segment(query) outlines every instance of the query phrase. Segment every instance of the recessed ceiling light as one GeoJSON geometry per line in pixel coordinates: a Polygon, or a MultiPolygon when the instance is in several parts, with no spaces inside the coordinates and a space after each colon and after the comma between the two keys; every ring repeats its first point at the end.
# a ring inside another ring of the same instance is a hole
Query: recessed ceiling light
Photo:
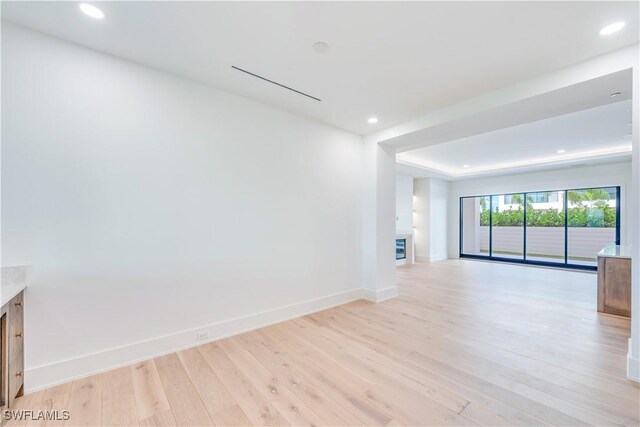
{"type": "Polygon", "coordinates": [[[329,45],[325,42],[321,41],[317,41],[319,42],[314,43],[312,47],[315,52],[320,53],[324,53],[328,52],[329,48],[329,45]]]}
{"type": "Polygon", "coordinates": [[[558,155],[559,154],[562,154],[566,152],[566,150],[564,149],[561,149],[557,150],[558,155]]]}
{"type": "Polygon", "coordinates": [[[613,23],[612,23],[602,28],[599,32],[600,35],[609,35],[615,33],[619,31],[625,26],[625,22],[621,21],[613,23]]]}
{"type": "Polygon", "coordinates": [[[378,122],[378,118],[376,117],[371,117],[367,119],[368,123],[373,124],[374,124],[378,122]]]}
{"type": "Polygon", "coordinates": [[[611,97],[616,97],[622,94],[620,93],[622,92],[613,92],[615,93],[611,93],[610,96],[611,97]]]}
{"type": "Polygon", "coordinates": [[[95,19],[102,19],[105,17],[105,13],[102,10],[95,6],[87,3],[81,3],[79,6],[80,10],[87,15],[95,19]]]}
{"type": "Polygon", "coordinates": [[[464,167],[462,168],[469,168],[470,165],[466,164],[462,166],[464,167]]]}

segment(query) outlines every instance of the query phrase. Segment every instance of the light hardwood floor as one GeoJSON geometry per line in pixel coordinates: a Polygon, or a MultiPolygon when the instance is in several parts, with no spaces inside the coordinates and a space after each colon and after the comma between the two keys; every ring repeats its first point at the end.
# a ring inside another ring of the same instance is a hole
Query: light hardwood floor
{"type": "Polygon", "coordinates": [[[639,385],[624,378],[630,320],[596,312],[596,278],[595,274],[470,261],[450,260],[398,268],[399,297],[379,304],[360,301],[287,322],[27,395],[16,402],[19,409],[70,409],[72,418],[65,423],[28,423],[40,425],[496,425],[639,425],[639,385]]]}

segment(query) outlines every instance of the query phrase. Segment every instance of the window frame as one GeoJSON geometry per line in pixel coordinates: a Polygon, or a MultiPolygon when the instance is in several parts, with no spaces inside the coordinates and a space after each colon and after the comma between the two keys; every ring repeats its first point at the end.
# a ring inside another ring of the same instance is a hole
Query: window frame
{"type": "Polygon", "coordinates": [[[485,260],[552,267],[584,270],[597,271],[597,265],[587,265],[570,263],[568,257],[568,232],[569,228],[568,221],[568,192],[575,191],[581,191],[597,189],[615,189],[615,198],[616,202],[615,209],[616,213],[615,230],[615,244],[620,246],[620,234],[621,212],[620,199],[621,201],[621,187],[618,185],[608,186],[575,188],[560,190],[528,191],[519,191],[494,194],[485,194],[469,196],[460,196],[459,201],[459,257],[461,258],[485,260]],[[532,260],[527,259],[526,255],[527,245],[527,195],[533,193],[551,193],[553,192],[564,192],[563,205],[565,218],[564,225],[564,262],[552,262],[532,260]],[[494,256],[492,249],[493,243],[493,223],[492,219],[493,205],[493,197],[520,194],[524,195],[523,246],[523,259],[494,256]],[[464,230],[463,217],[463,203],[465,199],[489,197],[489,251],[487,255],[469,254],[462,253],[464,230]]]}

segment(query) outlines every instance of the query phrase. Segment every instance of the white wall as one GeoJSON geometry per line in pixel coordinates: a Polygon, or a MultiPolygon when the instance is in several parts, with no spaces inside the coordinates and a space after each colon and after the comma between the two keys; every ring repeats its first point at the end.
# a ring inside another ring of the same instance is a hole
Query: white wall
{"type": "Polygon", "coordinates": [[[415,257],[416,261],[429,261],[430,257],[430,178],[416,178],[414,181],[414,211],[415,209],[414,221],[415,257]]]}
{"type": "Polygon", "coordinates": [[[631,179],[631,162],[620,163],[568,168],[564,169],[514,175],[506,175],[482,178],[476,178],[451,182],[449,189],[449,211],[448,246],[449,258],[457,258],[459,254],[459,203],[460,197],[515,192],[557,190],[576,188],[611,186],[621,186],[621,244],[627,244],[631,243],[631,227],[626,226],[630,223],[631,210],[626,201],[627,194],[631,179]]]}
{"type": "Polygon", "coordinates": [[[448,214],[448,200],[449,182],[438,179],[430,178],[430,204],[429,208],[430,224],[430,247],[429,256],[431,261],[446,259],[448,256],[448,238],[447,233],[448,225],[451,220],[448,214]]]}
{"type": "Polygon", "coordinates": [[[627,376],[631,379],[640,382],[640,219],[640,126],[639,122],[640,112],[640,57],[636,48],[633,66],[633,87],[634,91],[632,113],[632,145],[633,149],[631,185],[629,191],[631,195],[629,199],[631,205],[627,210],[635,221],[631,221],[629,228],[631,233],[633,246],[632,263],[632,302],[631,307],[632,317],[627,362],[627,376]]]}
{"type": "Polygon", "coordinates": [[[363,205],[362,265],[364,286],[364,297],[372,301],[379,302],[397,296],[398,290],[396,283],[395,242],[396,235],[395,224],[395,177],[396,173],[395,150],[384,147],[376,142],[364,137],[364,153],[362,157],[364,189],[363,194],[363,205]]]}
{"type": "Polygon", "coordinates": [[[416,257],[417,261],[435,261],[447,258],[447,230],[449,221],[448,214],[448,182],[434,178],[416,178],[414,182],[415,212],[414,216],[416,257]]]}
{"type": "Polygon", "coordinates": [[[203,328],[211,338],[347,300],[362,295],[362,138],[249,100],[3,23],[2,32],[2,200],[3,266],[26,264],[32,266],[26,304],[26,382],[29,389],[194,343],[196,330],[203,328]],[[286,308],[274,314],[268,310],[286,308]]]}
{"type": "Polygon", "coordinates": [[[406,232],[411,233],[413,229],[413,177],[407,175],[397,174],[396,177],[396,232],[406,232]]]}

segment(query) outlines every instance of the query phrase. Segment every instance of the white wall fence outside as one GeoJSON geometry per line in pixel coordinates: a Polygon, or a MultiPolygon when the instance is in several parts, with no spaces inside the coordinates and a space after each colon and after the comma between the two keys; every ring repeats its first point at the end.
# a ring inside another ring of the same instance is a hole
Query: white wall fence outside
{"type": "MultiPolygon", "coordinates": [[[[568,254],[570,258],[595,258],[597,253],[605,246],[615,242],[615,228],[568,227],[568,254]]],[[[527,227],[527,253],[554,256],[564,257],[564,227],[527,227]]],[[[499,227],[493,226],[493,251],[521,253],[523,246],[523,227],[499,227]]],[[[480,252],[489,252],[489,226],[480,226],[480,252]]]]}

